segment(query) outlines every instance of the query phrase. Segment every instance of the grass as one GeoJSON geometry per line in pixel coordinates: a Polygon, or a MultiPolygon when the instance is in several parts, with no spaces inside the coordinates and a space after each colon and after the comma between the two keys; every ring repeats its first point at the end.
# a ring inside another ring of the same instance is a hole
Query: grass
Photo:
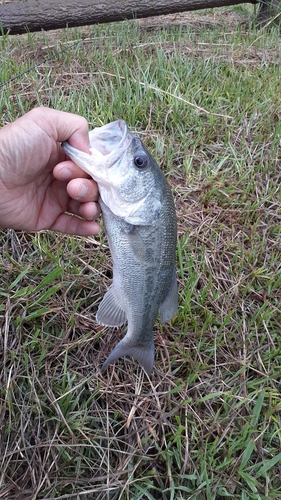
{"type": "Polygon", "coordinates": [[[93,238],[70,237],[46,232],[31,234],[9,230],[1,232],[0,321],[1,334],[0,411],[0,498],[25,500],[48,499],[218,500],[223,498],[258,500],[281,498],[281,291],[280,106],[280,35],[277,29],[256,31],[245,23],[246,10],[239,8],[184,15],[22,36],[1,37],[1,125],[41,104],[85,115],[91,128],[122,117],[137,132],[158,159],[172,186],[178,215],[178,247],[179,311],[171,324],[155,326],[156,363],[150,380],[132,359],[118,361],[101,375],[97,369],[123,333],[117,329],[104,329],[95,323],[95,310],[111,279],[111,263],[104,235],[93,238]],[[22,73],[41,61],[46,61],[27,73],[22,73]],[[20,73],[24,74],[9,83],[4,82],[20,73]]]}

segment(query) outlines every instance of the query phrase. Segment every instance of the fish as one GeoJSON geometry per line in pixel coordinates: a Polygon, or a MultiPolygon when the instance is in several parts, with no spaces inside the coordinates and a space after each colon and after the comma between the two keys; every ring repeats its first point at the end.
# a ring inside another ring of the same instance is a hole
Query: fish
{"type": "Polygon", "coordinates": [[[176,314],[178,307],[178,294],[176,270],[177,221],[174,201],[170,186],[158,164],[137,135],[132,133],[124,120],[120,119],[89,131],[90,154],[83,152],[73,147],[67,142],[62,142],[62,148],[69,158],[97,182],[100,196],[99,201],[113,265],[113,280],[99,306],[96,315],[96,321],[103,326],[120,327],[127,323],[127,332],[106,359],[101,368],[102,373],[112,363],[119,358],[127,355],[135,358],[150,377],[154,363],[154,341],[153,328],[159,311],[161,323],[169,322],[176,314]]]}

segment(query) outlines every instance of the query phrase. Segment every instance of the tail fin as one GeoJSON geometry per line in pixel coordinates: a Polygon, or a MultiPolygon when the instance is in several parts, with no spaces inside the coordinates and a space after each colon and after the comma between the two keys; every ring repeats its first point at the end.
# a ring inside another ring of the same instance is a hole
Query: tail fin
{"type": "Polygon", "coordinates": [[[148,375],[151,374],[154,362],[154,343],[153,338],[151,343],[144,345],[137,345],[133,346],[127,343],[125,336],[115,347],[101,367],[101,371],[104,371],[108,366],[110,364],[122,356],[129,355],[137,359],[139,363],[148,375]]]}

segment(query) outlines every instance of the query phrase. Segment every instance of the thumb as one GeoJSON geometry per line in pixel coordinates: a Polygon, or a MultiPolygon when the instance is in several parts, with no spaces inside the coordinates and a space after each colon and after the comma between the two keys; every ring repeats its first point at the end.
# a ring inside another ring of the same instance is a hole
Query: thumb
{"type": "Polygon", "coordinates": [[[67,141],[74,147],[88,153],[89,151],[89,147],[88,124],[86,119],[82,116],[45,107],[40,107],[32,109],[28,114],[33,115],[32,118],[48,134],[51,138],[57,142],[67,141]]]}

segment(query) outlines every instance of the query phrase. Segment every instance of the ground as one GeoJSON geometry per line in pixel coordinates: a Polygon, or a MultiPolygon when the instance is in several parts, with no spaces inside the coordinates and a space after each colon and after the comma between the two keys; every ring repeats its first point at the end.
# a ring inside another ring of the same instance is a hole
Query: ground
{"type": "Polygon", "coordinates": [[[78,238],[44,232],[32,234],[10,230],[1,232],[0,326],[1,330],[0,417],[0,498],[25,500],[36,499],[197,499],[281,499],[281,376],[280,303],[281,294],[280,103],[280,35],[277,28],[255,31],[250,8],[240,7],[113,24],[14,37],[2,37],[1,66],[1,122],[3,126],[36,105],[46,105],[84,115],[91,128],[122,117],[155,155],[172,186],[178,218],[177,266],[179,289],[179,311],[169,325],[155,324],[156,364],[149,379],[133,359],[119,360],[101,375],[99,366],[125,332],[118,329],[106,329],[96,324],[95,311],[112,278],[111,263],[105,236],[78,238]]]}

